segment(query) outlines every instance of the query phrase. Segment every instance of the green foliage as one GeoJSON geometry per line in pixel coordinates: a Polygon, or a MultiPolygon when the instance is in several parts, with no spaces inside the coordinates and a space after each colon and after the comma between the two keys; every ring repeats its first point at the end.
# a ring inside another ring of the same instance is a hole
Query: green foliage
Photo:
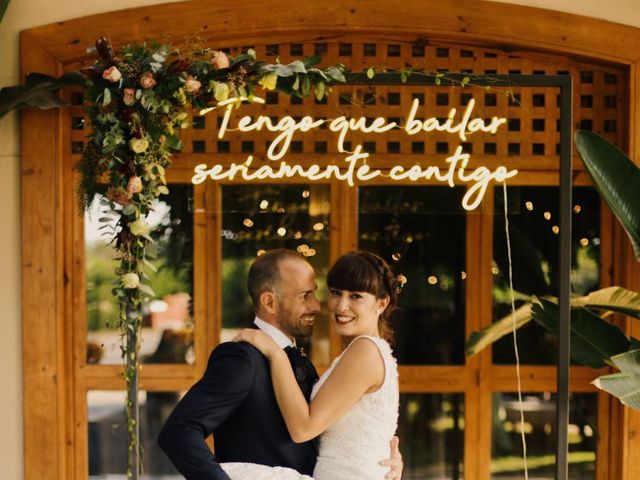
{"type": "Polygon", "coordinates": [[[592,382],[595,386],[619,398],[622,403],[636,410],[640,410],[640,348],[611,357],[611,361],[621,372],[603,376],[592,382]]]}
{"type": "MultiPolygon", "coordinates": [[[[571,299],[571,335],[572,339],[571,350],[572,358],[582,364],[598,368],[611,363],[608,357],[631,349],[630,340],[617,328],[604,319],[593,311],[603,311],[603,317],[613,313],[619,313],[640,318],[640,294],[618,287],[609,287],[591,293],[585,296],[571,299]]],[[[532,320],[544,327],[551,335],[557,338],[558,313],[556,297],[544,297],[540,299],[535,297],[515,311],[516,330],[532,320]]],[[[466,343],[466,355],[474,355],[499,339],[513,331],[513,318],[510,314],[478,332],[472,332],[466,343]]]]}
{"type": "MultiPolygon", "coordinates": [[[[56,78],[40,73],[31,73],[27,75],[25,86],[13,86],[0,89],[0,119],[9,112],[15,109],[20,109],[28,107],[36,107],[42,109],[58,108],[67,105],[64,101],[58,97],[57,93],[61,88],[77,86],[82,87],[86,86],[86,80],[80,72],[73,71],[56,78]]],[[[3,12],[1,2],[0,4],[0,17],[3,12]]]]}
{"type": "MultiPolygon", "coordinates": [[[[584,365],[594,368],[603,368],[609,363],[609,357],[629,350],[630,341],[619,328],[605,321],[600,317],[588,309],[579,307],[571,310],[570,332],[570,346],[571,358],[584,365]]],[[[537,303],[532,304],[532,314],[535,321],[549,331],[556,338],[558,337],[559,309],[557,304],[548,300],[542,299],[537,303]]]]}
{"type": "Polygon", "coordinates": [[[8,6],[9,2],[9,0],[0,0],[0,22],[1,22],[4,15],[8,6]]]}
{"type": "Polygon", "coordinates": [[[636,259],[640,262],[640,169],[620,150],[605,139],[592,132],[580,130],[575,133],[575,143],[580,156],[599,193],[609,206],[626,231],[634,248],[636,259]]]}

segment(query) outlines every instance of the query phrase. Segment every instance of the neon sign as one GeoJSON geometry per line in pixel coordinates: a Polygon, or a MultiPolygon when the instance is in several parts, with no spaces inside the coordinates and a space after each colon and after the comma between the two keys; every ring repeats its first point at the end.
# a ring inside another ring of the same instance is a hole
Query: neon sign
{"type": "MultiPolygon", "coordinates": [[[[380,116],[369,121],[365,117],[349,118],[342,116],[328,120],[305,116],[298,120],[286,115],[274,123],[269,116],[260,115],[256,120],[249,116],[242,116],[234,129],[228,128],[233,107],[246,98],[232,98],[219,103],[218,106],[226,107],[217,138],[222,139],[227,131],[253,132],[265,129],[276,134],[267,151],[267,158],[272,162],[258,167],[253,166],[254,158],[250,154],[244,163],[233,163],[228,166],[200,164],[195,167],[191,183],[198,184],[208,179],[217,180],[241,178],[247,180],[282,179],[297,176],[313,181],[326,180],[333,178],[345,181],[352,187],[356,180],[363,182],[379,177],[386,177],[396,181],[408,180],[416,182],[422,179],[441,182],[453,187],[459,182],[470,185],[462,201],[463,209],[473,210],[481,203],[490,182],[502,182],[518,174],[518,170],[510,170],[503,166],[496,167],[493,171],[485,166],[468,169],[470,154],[464,152],[460,144],[454,154],[445,159],[446,167],[414,165],[410,166],[394,165],[387,173],[379,169],[373,169],[366,163],[370,153],[363,152],[360,144],[356,145],[354,151],[347,151],[344,146],[349,133],[358,131],[367,134],[379,134],[400,128],[409,136],[436,131],[453,133],[462,141],[466,141],[468,135],[478,132],[496,134],[500,126],[506,124],[506,118],[494,117],[488,122],[478,117],[472,118],[476,100],[470,100],[460,118],[456,120],[457,109],[452,107],[444,122],[433,116],[423,121],[415,117],[420,103],[415,98],[403,127],[380,116]],[[338,134],[337,147],[339,152],[349,154],[344,158],[345,164],[320,166],[315,164],[306,167],[281,160],[289,150],[294,135],[297,131],[303,134],[320,127],[327,122],[329,131],[338,134]]],[[[253,98],[253,102],[264,103],[263,99],[253,98]]]]}

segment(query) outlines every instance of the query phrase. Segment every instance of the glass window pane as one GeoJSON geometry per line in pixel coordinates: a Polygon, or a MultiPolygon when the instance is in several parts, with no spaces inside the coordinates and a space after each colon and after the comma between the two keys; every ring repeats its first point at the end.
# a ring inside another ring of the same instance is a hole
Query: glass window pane
{"type": "Polygon", "coordinates": [[[464,364],[466,249],[466,216],[461,204],[465,189],[444,187],[373,186],[359,188],[359,248],[377,253],[390,263],[396,272],[408,277],[399,301],[400,306],[395,325],[395,352],[401,364],[464,364]]]}
{"type": "MultiPolygon", "coordinates": [[[[509,187],[507,191],[510,235],[513,266],[513,281],[516,298],[516,309],[532,296],[557,295],[559,247],[558,187],[529,187],[509,187]]],[[[572,236],[572,291],[579,296],[600,288],[600,200],[596,191],[590,187],[574,187],[573,193],[572,236]]],[[[492,275],[493,279],[493,320],[496,321],[510,314],[511,308],[507,274],[508,262],[504,218],[504,198],[502,188],[495,188],[494,238],[492,275]]],[[[521,362],[527,364],[556,364],[557,350],[547,338],[545,331],[533,321],[518,331],[518,345],[521,362]]],[[[493,361],[497,364],[510,364],[515,362],[512,337],[507,335],[493,345],[493,361]]]]}
{"type": "MultiPolygon", "coordinates": [[[[123,391],[101,391],[95,390],[87,392],[88,420],[89,477],[92,480],[126,479],[128,445],[127,428],[124,411],[125,395],[123,391]]],[[[144,479],[178,479],[182,478],[166,456],[157,445],[157,437],[165,421],[182,395],[178,392],[159,392],[141,391],[139,395],[140,417],[140,438],[143,454],[144,479]]]]}
{"type": "Polygon", "coordinates": [[[458,480],[463,479],[464,411],[464,394],[424,394],[408,393],[400,395],[400,415],[398,433],[404,463],[403,480],[423,480],[432,479],[443,480],[447,479],[458,480]]]}
{"type": "MultiPolygon", "coordinates": [[[[221,341],[230,340],[239,328],[250,326],[254,318],[254,311],[246,286],[246,280],[249,267],[260,251],[281,248],[296,250],[305,256],[316,271],[316,279],[319,288],[317,294],[319,299],[325,298],[326,278],[329,263],[330,189],[329,185],[315,184],[311,185],[230,185],[222,187],[222,324],[221,341]]],[[[316,318],[312,339],[298,339],[298,343],[310,352],[310,356],[315,365],[329,365],[330,345],[326,312],[322,311],[316,318]]]]}
{"type": "MultiPolygon", "coordinates": [[[[145,269],[156,298],[146,304],[142,329],[141,356],[144,363],[193,363],[193,309],[192,303],[193,281],[193,220],[191,208],[192,190],[191,185],[170,185],[170,193],[156,202],[148,219],[153,228],[151,235],[157,242],[153,248],[157,256],[157,260],[151,260],[158,270],[145,269]]],[[[118,325],[118,305],[111,292],[115,275],[114,271],[118,266],[112,241],[115,225],[99,230],[106,224],[99,222],[104,208],[100,204],[100,198],[96,198],[85,215],[86,295],[87,307],[87,363],[121,364],[121,339],[118,325]]]]}
{"type": "MultiPolygon", "coordinates": [[[[524,420],[524,428],[526,441],[529,476],[540,480],[555,479],[556,395],[548,393],[523,394],[524,420]]],[[[511,393],[494,393],[493,398],[493,414],[491,479],[521,480],[524,476],[523,467],[520,417],[517,394],[511,393]]],[[[569,431],[569,478],[573,480],[584,480],[595,479],[596,450],[597,446],[597,394],[587,393],[572,393],[570,399],[569,431]]]]}

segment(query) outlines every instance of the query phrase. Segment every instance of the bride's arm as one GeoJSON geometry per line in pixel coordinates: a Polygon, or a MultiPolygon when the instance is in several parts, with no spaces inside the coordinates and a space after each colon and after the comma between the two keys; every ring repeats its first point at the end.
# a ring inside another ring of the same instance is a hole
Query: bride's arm
{"type": "Polygon", "coordinates": [[[255,330],[249,330],[246,337],[242,334],[237,339],[248,341],[262,351],[269,359],[275,395],[289,432],[294,442],[299,443],[313,439],[342,417],[366,392],[375,390],[382,384],[384,376],[384,363],[377,347],[373,342],[365,338],[358,339],[350,346],[309,405],[299,388],[285,352],[279,348],[273,348],[275,343],[266,345],[261,333],[255,330]]]}

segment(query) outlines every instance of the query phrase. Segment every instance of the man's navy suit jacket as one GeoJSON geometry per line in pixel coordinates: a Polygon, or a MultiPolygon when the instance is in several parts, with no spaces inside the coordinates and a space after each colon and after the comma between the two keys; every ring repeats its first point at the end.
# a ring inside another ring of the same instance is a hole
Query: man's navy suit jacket
{"type": "Polygon", "coordinates": [[[223,471],[218,462],[246,462],[293,468],[301,473],[312,475],[317,456],[317,447],[314,441],[297,444],[292,441],[276,401],[271,378],[268,360],[254,347],[245,342],[226,342],[219,345],[211,354],[205,374],[183,397],[167,420],[158,438],[158,443],[180,473],[188,480],[228,480],[229,476],[223,471]],[[214,433],[215,456],[205,442],[205,438],[214,433]]]}

